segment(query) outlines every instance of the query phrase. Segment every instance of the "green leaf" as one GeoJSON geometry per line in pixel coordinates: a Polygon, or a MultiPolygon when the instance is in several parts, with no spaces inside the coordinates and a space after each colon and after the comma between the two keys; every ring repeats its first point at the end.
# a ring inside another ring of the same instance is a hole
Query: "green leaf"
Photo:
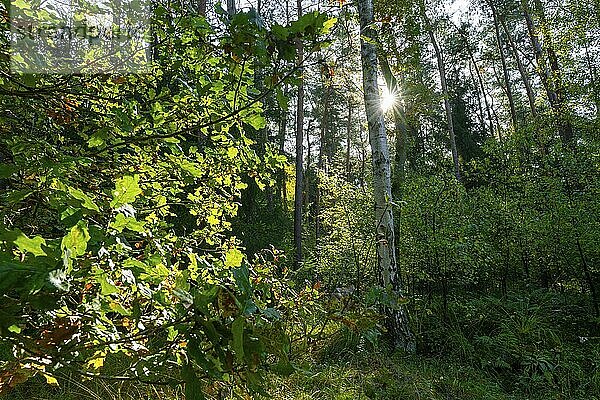
{"type": "Polygon", "coordinates": [[[266,121],[264,117],[258,114],[254,114],[247,118],[246,117],[246,122],[250,124],[254,129],[258,130],[262,129],[266,127],[266,121]]]}
{"type": "Polygon", "coordinates": [[[195,372],[191,364],[186,364],[182,370],[182,377],[185,382],[185,400],[205,400],[206,398],[204,395],[202,385],[195,372]]]}
{"type": "Polygon", "coordinates": [[[25,234],[18,229],[15,229],[16,237],[13,242],[21,251],[30,253],[36,256],[44,256],[47,254],[42,250],[41,246],[46,244],[45,240],[41,236],[36,236],[32,238],[27,237],[25,234]]]}
{"type": "Polygon", "coordinates": [[[244,317],[237,317],[232,324],[232,348],[236,356],[237,362],[243,362],[244,356],[243,340],[244,328],[244,317]]]}
{"type": "Polygon", "coordinates": [[[109,227],[113,228],[119,232],[121,232],[126,228],[132,231],[141,233],[144,232],[144,221],[138,221],[133,217],[125,217],[125,214],[120,213],[115,216],[115,221],[110,223],[109,227]]]}
{"type": "Polygon", "coordinates": [[[283,93],[283,92],[280,87],[277,87],[276,93],[276,97],[279,107],[284,110],[287,111],[289,107],[288,103],[288,99],[283,93]]]}
{"type": "Polygon", "coordinates": [[[326,34],[330,32],[330,31],[335,25],[337,21],[337,18],[330,18],[323,23],[323,27],[321,31],[322,34],[326,34]]]}
{"type": "Polygon", "coordinates": [[[64,236],[61,242],[61,248],[66,254],[68,250],[68,258],[74,258],[85,254],[90,236],[87,227],[87,223],[84,221],[79,221],[76,225],[72,227],[68,234],[64,236]]]}
{"type": "Polygon", "coordinates": [[[15,325],[12,325],[8,327],[8,331],[18,334],[21,333],[21,328],[19,326],[15,325]]]}
{"type": "Polygon", "coordinates": [[[14,172],[18,171],[19,168],[15,165],[11,164],[0,164],[0,178],[9,178],[14,172]]]}
{"type": "Polygon", "coordinates": [[[70,187],[69,187],[68,191],[71,196],[76,199],[81,201],[83,207],[89,210],[100,212],[99,208],[98,207],[89,196],[82,191],[81,190],[70,187]]]}
{"type": "Polygon", "coordinates": [[[31,5],[25,1],[23,0],[13,0],[12,5],[13,6],[20,9],[31,9],[31,5]]]}
{"type": "Polygon", "coordinates": [[[101,294],[104,295],[109,295],[114,293],[118,293],[119,291],[118,287],[108,280],[107,274],[103,273],[99,274],[95,276],[96,281],[100,284],[101,288],[101,294]]]}
{"type": "Polygon", "coordinates": [[[133,203],[138,195],[143,192],[139,186],[139,175],[133,176],[125,176],[117,180],[115,189],[113,192],[113,199],[110,204],[110,208],[117,208],[125,204],[133,203]]]}
{"type": "Polygon", "coordinates": [[[23,200],[29,196],[33,193],[33,191],[26,189],[22,189],[24,190],[16,190],[9,193],[3,196],[4,198],[4,202],[7,204],[13,204],[23,200]]]}
{"type": "Polygon", "coordinates": [[[242,252],[236,248],[232,248],[227,251],[225,255],[225,266],[228,267],[234,267],[232,268],[238,267],[242,264],[243,256],[242,252]]]}

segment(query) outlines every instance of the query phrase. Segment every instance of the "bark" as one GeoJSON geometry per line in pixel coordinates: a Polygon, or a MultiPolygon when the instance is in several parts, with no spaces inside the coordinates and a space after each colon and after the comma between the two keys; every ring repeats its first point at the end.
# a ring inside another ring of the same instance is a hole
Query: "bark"
{"type": "MultiPolygon", "coordinates": [[[[404,108],[401,104],[397,104],[393,107],[393,111],[396,140],[396,153],[394,181],[399,188],[404,179],[405,171],[405,165],[407,157],[408,127],[406,123],[406,116],[404,108]]],[[[396,78],[393,74],[386,56],[380,47],[378,54],[379,62],[388,91],[392,93],[398,94],[400,87],[396,78]]]]}
{"type": "Polygon", "coordinates": [[[352,119],[352,109],[353,105],[349,97],[348,102],[347,127],[346,128],[346,145],[345,166],[346,180],[350,182],[351,170],[350,156],[351,154],[351,141],[352,119]]]}
{"type": "MultiPolygon", "coordinates": [[[[376,39],[375,31],[372,27],[373,19],[373,7],[372,0],[358,0],[358,6],[362,36],[361,43],[361,55],[363,78],[363,89],[369,133],[369,140],[372,152],[373,180],[376,226],[376,241],[377,257],[380,279],[384,287],[392,289],[396,294],[401,295],[401,277],[397,269],[394,236],[394,225],[391,204],[391,175],[390,158],[385,127],[383,111],[380,106],[380,99],[377,78],[377,57],[375,45],[376,39]]],[[[394,346],[411,353],[415,352],[416,346],[414,337],[409,327],[407,314],[404,308],[394,309],[386,307],[386,324],[390,338],[394,346]]]]}
{"type": "Polygon", "coordinates": [[[469,73],[472,80],[473,81],[476,93],[477,102],[478,110],[478,115],[480,124],[484,131],[484,133],[486,129],[485,118],[483,113],[483,109],[481,100],[480,89],[477,81],[474,75],[473,71],[473,67],[471,63],[469,63],[469,73]]]}
{"type": "Polygon", "coordinates": [[[533,117],[537,116],[537,111],[535,103],[535,95],[532,88],[527,72],[519,56],[519,53],[516,45],[508,29],[504,18],[500,17],[499,19],[504,32],[506,36],[511,49],[517,64],[518,69],[522,80],[525,87],[531,111],[533,117]]]}
{"type": "MultiPolygon", "coordinates": [[[[573,143],[573,128],[568,116],[568,110],[566,110],[564,91],[562,86],[560,69],[557,56],[553,48],[552,42],[549,37],[544,37],[544,42],[547,59],[544,55],[544,49],[539,39],[539,35],[537,31],[526,0],[522,0],[522,10],[529,36],[534,52],[535,58],[537,62],[539,75],[546,92],[551,107],[555,116],[558,128],[558,132],[562,142],[570,147],[573,143]]],[[[541,3],[536,1],[537,11],[543,24],[546,25],[544,13],[541,3]]]]}
{"type": "Polygon", "coordinates": [[[596,69],[592,63],[587,44],[586,43],[585,49],[586,61],[590,78],[590,82],[592,86],[593,96],[594,103],[596,108],[596,117],[598,118],[600,115],[600,88],[597,84],[597,80],[596,76],[597,74],[596,69]]]}
{"type": "Polygon", "coordinates": [[[233,16],[235,13],[236,15],[236,5],[235,0],[226,0],[227,13],[231,16],[233,16]]]}
{"type": "MultiPolygon", "coordinates": [[[[295,167],[296,177],[295,183],[294,214],[294,231],[295,253],[295,264],[298,269],[301,265],[302,261],[302,218],[303,168],[304,109],[304,82],[301,78],[298,88],[296,118],[296,130],[295,134],[296,144],[296,163],[295,167]]],[[[303,47],[302,43],[299,39],[296,44],[298,53],[297,58],[298,65],[302,65],[303,61],[303,47]]],[[[298,15],[299,19],[302,15],[302,5],[301,0],[297,0],[298,15]]],[[[302,69],[299,70],[303,73],[302,69]]]]}
{"type": "Polygon", "coordinates": [[[443,96],[444,98],[444,106],[446,114],[446,120],[449,133],[450,144],[454,168],[455,176],[458,181],[461,181],[460,169],[456,143],[455,133],[453,123],[451,105],[449,101],[449,94],[446,81],[445,63],[444,62],[443,55],[437,41],[430,21],[426,14],[425,10],[424,3],[421,3],[421,12],[431,41],[434,48],[439,72],[443,96]]]}
{"type": "Polygon", "coordinates": [[[485,107],[489,122],[489,127],[492,138],[494,135],[494,125],[492,115],[488,101],[487,94],[485,88],[484,82],[472,49],[469,42],[468,38],[464,32],[457,28],[459,33],[463,40],[470,59],[475,71],[477,78],[481,91],[484,102],[485,107]]]}
{"type": "Polygon", "coordinates": [[[507,66],[506,58],[504,52],[504,47],[501,38],[499,26],[499,18],[496,10],[492,2],[488,2],[489,5],[492,11],[495,32],[499,54],[501,59],[502,69],[506,92],[509,104],[511,118],[513,129],[516,129],[517,125],[517,121],[515,105],[508,71],[507,66]]]}
{"type": "Polygon", "coordinates": [[[199,0],[198,3],[198,11],[199,15],[206,17],[207,0],[199,0]]]}

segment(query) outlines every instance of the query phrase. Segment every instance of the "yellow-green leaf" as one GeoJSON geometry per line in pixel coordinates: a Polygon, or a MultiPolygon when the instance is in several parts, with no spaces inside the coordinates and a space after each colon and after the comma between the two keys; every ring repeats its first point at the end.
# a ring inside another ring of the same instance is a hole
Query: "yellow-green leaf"
{"type": "Polygon", "coordinates": [[[87,227],[87,223],[84,221],[79,221],[77,225],[73,226],[69,232],[62,240],[61,245],[61,249],[64,251],[68,250],[68,257],[73,258],[84,254],[87,248],[87,244],[90,238],[87,227]]]}
{"type": "Polygon", "coordinates": [[[231,267],[233,268],[238,267],[242,264],[243,256],[242,252],[236,248],[232,248],[227,251],[225,255],[225,266],[227,267],[231,267]]]}
{"type": "Polygon", "coordinates": [[[17,229],[14,231],[17,235],[13,242],[21,251],[30,253],[36,256],[44,256],[47,254],[42,250],[41,246],[46,244],[45,240],[41,236],[36,236],[32,238],[27,237],[24,233],[17,229]]]}
{"type": "Polygon", "coordinates": [[[73,188],[69,188],[68,190],[70,195],[76,199],[81,201],[84,208],[98,212],[100,211],[98,207],[89,196],[82,191],[78,189],[73,188]]]}
{"type": "Polygon", "coordinates": [[[139,186],[139,175],[133,176],[125,176],[117,180],[115,188],[113,192],[113,199],[110,204],[111,208],[117,208],[125,204],[133,203],[138,195],[143,192],[139,186]]]}

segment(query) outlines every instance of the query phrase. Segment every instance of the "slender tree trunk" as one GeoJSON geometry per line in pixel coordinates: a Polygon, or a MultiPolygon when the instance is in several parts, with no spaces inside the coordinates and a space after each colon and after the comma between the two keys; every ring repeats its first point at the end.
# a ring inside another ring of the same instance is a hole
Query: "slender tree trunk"
{"type": "Polygon", "coordinates": [[[481,91],[484,102],[485,107],[489,122],[489,127],[491,136],[494,137],[494,124],[490,107],[483,79],[476,60],[467,35],[464,33],[457,27],[457,29],[463,40],[470,59],[473,65],[481,91]]]}
{"type": "Polygon", "coordinates": [[[597,74],[596,69],[593,65],[590,57],[588,45],[586,43],[585,48],[586,60],[590,77],[590,81],[592,86],[593,98],[596,109],[596,118],[600,117],[600,88],[598,85],[596,76],[597,74]]]}
{"type": "Polygon", "coordinates": [[[198,0],[198,14],[202,16],[206,17],[207,0],[198,0]]]}
{"type": "MultiPolygon", "coordinates": [[[[399,295],[401,294],[401,277],[397,269],[394,236],[394,226],[391,199],[391,173],[390,158],[385,127],[384,116],[381,107],[377,77],[377,61],[376,48],[372,42],[376,42],[376,33],[372,27],[373,21],[373,5],[372,0],[358,0],[358,6],[362,36],[361,43],[361,56],[363,76],[363,89],[369,133],[369,139],[372,151],[373,183],[375,205],[377,258],[381,281],[384,286],[391,289],[399,295]]],[[[404,308],[396,309],[386,308],[386,323],[390,337],[394,346],[411,353],[415,352],[416,348],[415,340],[408,323],[408,317],[404,308]]]]}
{"type": "MultiPolygon", "coordinates": [[[[404,109],[401,104],[395,104],[392,109],[394,118],[396,141],[396,157],[394,178],[393,180],[396,186],[400,187],[404,179],[405,171],[405,166],[407,154],[408,128],[406,122],[406,117],[404,109]]],[[[386,56],[380,47],[378,54],[379,62],[388,91],[397,95],[399,93],[400,87],[397,80],[393,74],[386,56]]]]}
{"type": "Polygon", "coordinates": [[[583,269],[585,278],[589,287],[591,293],[594,310],[597,317],[600,316],[600,302],[598,298],[598,295],[594,281],[592,276],[584,253],[580,241],[577,237],[576,243],[581,262],[583,269]]]}
{"type": "Polygon", "coordinates": [[[513,129],[516,129],[517,125],[517,121],[515,105],[513,96],[509,74],[508,72],[506,58],[504,52],[504,48],[501,37],[500,33],[499,24],[499,18],[496,9],[491,1],[488,3],[492,11],[497,45],[501,61],[504,81],[505,83],[506,92],[508,99],[511,118],[513,129]]]}
{"type": "Polygon", "coordinates": [[[532,88],[527,72],[519,56],[518,50],[514,41],[508,29],[504,18],[500,17],[499,19],[504,32],[506,36],[511,49],[517,64],[518,69],[522,80],[525,87],[531,111],[533,117],[537,116],[537,111],[535,103],[535,95],[532,88]]]}
{"type": "Polygon", "coordinates": [[[347,116],[346,137],[346,147],[345,162],[345,166],[346,180],[349,182],[351,178],[351,165],[350,161],[351,149],[351,143],[352,121],[352,110],[353,106],[350,97],[348,100],[348,112],[347,116]]]}
{"type": "Polygon", "coordinates": [[[471,63],[469,63],[469,73],[472,80],[473,81],[476,93],[477,102],[478,110],[478,115],[480,124],[485,132],[487,128],[485,121],[482,104],[479,85],[474,75],[473,71],[473,67],[471,63]]]}
{"type": "MultiPolygon", "coordinates": [[[[295,167],[296,177],[295,185],[294,214],[294,224],[295,260],[296,267],[299,268],[302,262],[302,210],[303,166],[304,111],[304,82],[302,76],[298,88],[296,118],[296,130],[295,134],[296,142],[296,163],[295,167]]],[[[302,43],[299,39],[296,44],[298,53],[297,58],[298,65],[302,65],[303,61],[303,47],[302,43]]],[[[302,15],[302,4],[301,0],[297,0],[298,15],[299,19],[302,15]]],[[[301,74],[303,74],[303,69],[301,68],[301,74]]]]}
{"type": "Polygon", "coordinates": [[[227,13],[231,16],[232,16],[237,13],[235,0],[226,0],[226,7],[227,13]]]}
{"type": "MultiPolygon", "coordinates": [[[[540,42],[538,33],[528,7],[526,0],[522,0],[522,11],[526,23],[529,36],[538,66],[539,75],[546,92],[550,104],[555,116],[558,128],[558,132],[562,142],[570,147],[573,143],[573,128],[566,109],[564,90],[562,86],[560,70],[557,57],[549,37],[544,37],[544,44],[548,57],[548,61],[544,56],[544,49],[540,42]]],[[[539,13],[542,24],[546,25],[544,13],[541,3],[536,0],[537,12],[539,13]]]]}
{"type": "Polygon", "coordinates": [[[455,176],[458,181],[461,181],[460,169],[454,128],[452,116],[452,112],[446,80],[445,63],[444,65],[443,55],[437,41],[430,21],[426,14],[424,2],[421,2],[421,10],[423,18],[435,52],[440,78],[446,115],[446,120],[449,133],[450,144],[454,168],[455,176]]]}

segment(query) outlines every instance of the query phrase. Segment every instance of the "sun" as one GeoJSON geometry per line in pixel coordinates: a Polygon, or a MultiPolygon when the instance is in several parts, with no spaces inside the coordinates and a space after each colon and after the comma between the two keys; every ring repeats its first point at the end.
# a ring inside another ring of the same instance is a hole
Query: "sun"
{"type": "Polygon", "coordinates": [[[395,93],[391,92],[386,88],[384,88],[381,97],[381,107],[384,112],[387,112],[392,109],[395,105],[397,101],[397,97],[395,93]]]}

